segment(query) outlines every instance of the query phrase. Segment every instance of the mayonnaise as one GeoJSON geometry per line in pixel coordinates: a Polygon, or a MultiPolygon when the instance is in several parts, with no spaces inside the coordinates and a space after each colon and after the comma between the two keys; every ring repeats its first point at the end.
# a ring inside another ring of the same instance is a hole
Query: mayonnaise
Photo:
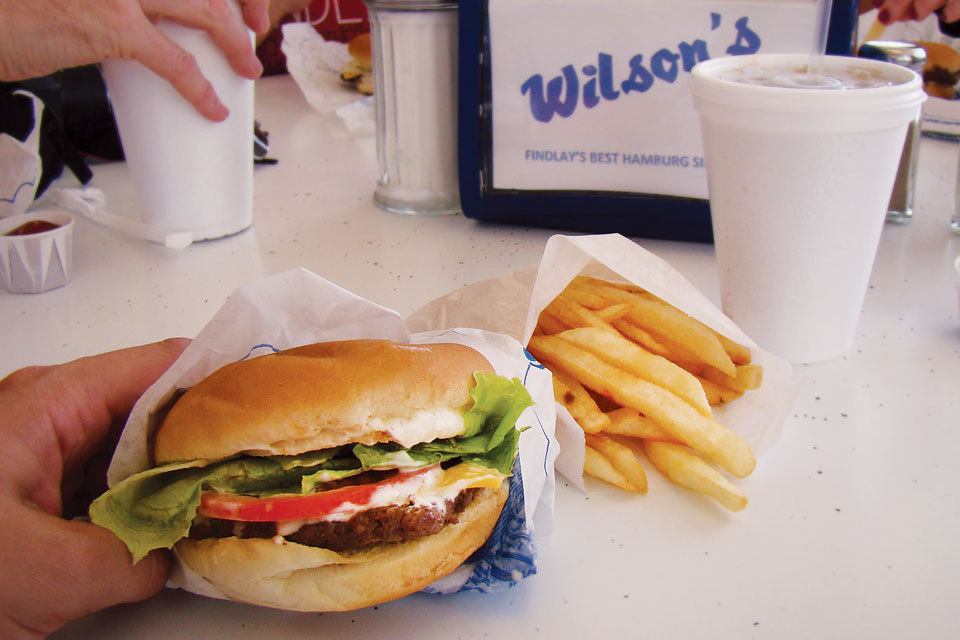
{"type": "Polygon", "coordinates": [[[392,440],[398,443],[405,448],[409,448],[417,444],[434,440],[458,436],[464,432],[464,421],[462,413],[449,409],[437,409],[435,410],[419,410],[410,416],[391,418],[380,418],[372,419],[368,425],[372,430],[385,432],[390,434],[392,440]]]}

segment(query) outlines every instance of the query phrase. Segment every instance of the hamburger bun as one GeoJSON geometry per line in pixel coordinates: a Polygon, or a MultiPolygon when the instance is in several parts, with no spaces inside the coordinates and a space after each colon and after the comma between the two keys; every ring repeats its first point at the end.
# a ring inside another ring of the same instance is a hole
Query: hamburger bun
{"type": "Polygon", "coordinates": [[[368,32],[356,36],[349,41],[347,46],[348,52],[359,64],[363,65],[367,68],[371,68],[371,46],[370,33],[368,32]]]}
{"type": "Polygon", "coordinates": [[[960,77],[960,52],[948,45],[942,43],[926,41],[916,43],[926,51],[927,58],[922,74],[926,93],[931,96],[952,100],[956,98],[956,86],[960,77]]]}
{"type": "Polygon", "coordinates": [[[463,433],[462,411],[470,405],[475,372],[494,373],[492,365],[478,351],[460,344],[403,345],[383,340],[354,340],[309,345],[226,365],[192,387],[172,407],[154,437],[154,461],[156,465],[182,461],[219,459],[246,452],[261,455],[291,455],[348,444],[398,441],[406,447],[441,437],[452,437],[463,433]]]}
{"type": "Polygon", "coordinates": [[[184,563],[231,599],[269,607],[301,611],[344,611],[370,606],[402,597],[421,590],[458,567],[485,542],[492,532],[508,495],[508,483],[504,482],[498,490],[484,489],[460,516],[458,522],[446,527],[436,534],[396,544],[381,545],[355,552],[338,553],[282,540],[229,538],[197,540],[185,539],[177,543],[175,550],[184,563]]]}

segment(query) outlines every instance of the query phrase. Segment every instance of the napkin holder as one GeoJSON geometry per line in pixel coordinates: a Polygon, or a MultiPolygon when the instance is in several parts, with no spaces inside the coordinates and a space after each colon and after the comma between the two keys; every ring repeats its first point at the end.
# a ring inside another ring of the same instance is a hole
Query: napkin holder
{"type": "MultiPolygon", "coordinates": [[[[712,234],[698,122],[688,90],[689,65],[705,57],[742,53],[809,50],[813,43],[816,3],[810,0],[692,2],[688,0],[461,0],[459,10],[459,91],[458,102],[459,182],[462,213],[473,219],[593,233],[615,232],[630,236],[712,243],[712,234]]],[[[827,46],[829,54],[852,55],[859,2],[833,0],[827,46]]]]}

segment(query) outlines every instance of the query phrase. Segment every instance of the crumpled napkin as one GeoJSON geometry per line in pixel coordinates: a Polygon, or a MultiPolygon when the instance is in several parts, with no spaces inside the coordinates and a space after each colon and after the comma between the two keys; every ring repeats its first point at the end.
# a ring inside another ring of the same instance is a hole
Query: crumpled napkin
{"type": "Polygon", "coordinates": [[[325,40],[309,23],[289,23],[282,26],[281,50],[286,57],[288,71],[298,85],[310,105],[321,114],[337,114],[349,132],[360,138],[375,135],[373,97],[360,94],[354,88],[345,86],[340,77],[341,68],[351,59],[345,43],[325,40]]]}
{"type": "Polygon", "coordinates": [[[24,213],[33,204],[40,181],[42,166],[39,150],[39,128],[44,108],[43,102],[36,96],[26,91],[18,91],[14,94],[30,96],[33,102],[35,127],[24,142],[4,133],[0,133],[0,218],[24,213]]]}

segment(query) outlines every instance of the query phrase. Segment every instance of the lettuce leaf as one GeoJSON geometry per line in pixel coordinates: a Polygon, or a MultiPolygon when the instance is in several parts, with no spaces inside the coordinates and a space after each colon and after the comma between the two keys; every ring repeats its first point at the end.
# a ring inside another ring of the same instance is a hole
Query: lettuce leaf
{"type": "Polygon", "coordinates": [[[407,450],[394,443],[346,446],[294,456],[241,457],[218,461],[199,461],[167,465],[130,476],[91,503],[90,515],[93,522],[114,532],[129,547],[135,563],[154,549],[171,547],[188,533],[204,489],[236,494],[259,496],[311,493],[320,483],[378,468],[392,468],[403,451],[413,462],[425,465],[458,459],[496,469],[508,476],[516,454],[519,437],[515,424],[521,413],[534,402],[519,380],[476,372],[475,377],[477,383],[471,391],[473,405],[464,415],[467,427],[463,436],[419,444],[407,450]]]}
{"type": "Polygon", "coordinates": [[[228,493],[260,496],[275,493],[298,493],[302,477],[313,468],[300,466],[293,460],[278,456],[258,458],[239,458],[208,465],[203,461],[164,465],[129,477],[96,499],[90,506],[90,517],[93,522],[114,532],[129,547],[135,563],[153,549],[170,548],[181,538],[186,536],[199,506],[202,489],[207,488],[228,493]]]}

